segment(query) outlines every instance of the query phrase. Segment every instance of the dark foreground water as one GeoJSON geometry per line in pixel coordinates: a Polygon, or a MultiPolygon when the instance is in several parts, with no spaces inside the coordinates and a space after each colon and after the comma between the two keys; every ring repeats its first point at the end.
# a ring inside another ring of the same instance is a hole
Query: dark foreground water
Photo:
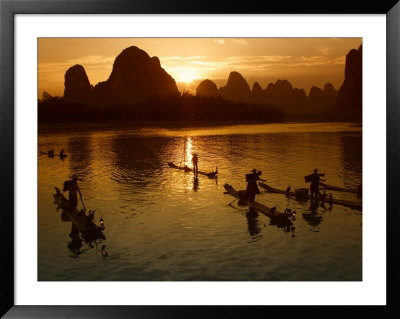
{"type": "MultiPolygon", "coordinates": [[[[248,206],[228,205],[234,198],[225,194],[223,186],[226,181],[237,189],[246,189],[245,175],[254,167],[263,171],[262,177],[272,186],[284,189],[290,184],[292,188],[308,187],[303,177],[317,167],[326,173],[327,183],[345,187],[362,183],[362,128],[349,124],[279,124],[201,128],[152,128],[88,129],[83,128],[47,130],[39,135],[39,150],[45,151],[53,147],[56,153],[63,147],[69,156],[64,160],[38,155],[39,186],[38,229],[38,279],[57,281],[79,280],[122,281],[314,281],[362,281],[362,212],[341,206],[325,207],[312,212],[309,205],[281,195],[263,192],[255,199],[268,207],[275,206],[281,211],[287,208],[296,209],[297,215],[292,227],[284,228],[271,225],[269,217],[249,212],[248,206]],[[86,209],[96,209],[95,222],[101,217],[105,220],[104,240],[87,241],[79,234],[71,234],[71,221],[63,221],[53,202],[54,185],[62,189],[63,181],[75,173],[83,179],[80,184],[86,209]],[[211,171],[218,165],[219,181],[200,176],[197,185],[192,174],[169,168],[166,162],[171,161],[177,164],[189,161],[191,152],[199,154],[199,170],[211,171]]],[[[356,194],[332,192],[335,198],[356,200],[356,194]]]]}

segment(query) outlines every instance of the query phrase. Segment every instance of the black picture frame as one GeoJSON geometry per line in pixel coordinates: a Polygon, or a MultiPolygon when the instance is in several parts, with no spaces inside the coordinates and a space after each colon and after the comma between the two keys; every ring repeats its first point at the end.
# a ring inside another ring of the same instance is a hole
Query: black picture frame
{"type": "Polygon", "coordinates": [[[245,317],[259,314],[272,317],[301,316],[311,316],[318,313],[326,317],[354,317],[360,315],[370,315],[374,317],[387,318],[400,317],[398,285],[400,284],[398,255],[399,233],[396,229],[399,222],[395,199],[399,192],[395,182],[399,180],[399,171],[397,167],[399,162],[400,104],[399,60],[400,56],[400,0],[327,0],[323,1],[305,0],[258,1],[250,0],[238,3],[209,1],[195,2],[182,1],[144,0],[131,1],[121,0],[56,0],[50,1],[28,0],[0,0],[1,45],[0,52],[0,134],[1,226],[1,276],[0,314],[6,318],[160,318],[168,317],[175,318],[225,317],[238,316],[245,317]],[[386,126],[387,165],[386,169],[387,183],[386,213],[387,221],[387,306],[209,306],[16,306],[14,302],[14,172],[14,43],[14,19],[16,14],[149,14],[320,14],[385,14],[387,23],[387,87],[386,126]]]}

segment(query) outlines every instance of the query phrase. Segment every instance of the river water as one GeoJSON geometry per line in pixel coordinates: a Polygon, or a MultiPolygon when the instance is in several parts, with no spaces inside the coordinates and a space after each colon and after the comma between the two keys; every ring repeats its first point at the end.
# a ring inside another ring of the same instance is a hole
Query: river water
{"type": "MultiPolygon", "coordinates": [[[[131,127],[76,127],[40,130],[38,147],[42,152],[52,148],[57,154],[63,147],[68,155],[64,160],[38,155],[38,280],[43,281],[356,281],[362,280],[362,211],[337,205],[313,208],[306,202],[300,202],[280,194],[272,194],[262,190],[256,201],[281,211],[288,207],[297,213],[290,227],[279,227],[271,223],[269,218],[235,202],[228,205],[234,198],[224,192],[223,183],[228,183],[238,190],[246,188],[245,175],[255,168],[263,171],[262,177],[270,185],[280,189],[308,187],[303,178],[317,167],[325,174],[326,184],[349,187],[362,183],[362,130],[360,126],[344,123],[302,123],[183,128],[131,127]],[[73,174],[78,174],[82,180],[79,184],[86,209],[96,210],[95,221],[98,225],[101,216],[105,222],[104,239],[86,240],[79,234],[71,233],[71,221],[63,219],[53,200],[54,186],[62,189],[63,183],[73,174]],[[218,167],[219,177],[216,181],[201,175],[196,183],[192,174],[171,168],[166,164],[171,161],[178,165],[189,164],[193,151],[199,155],[199,169],[208,172],[218,167]]],[[[357,200],[356,194],[332,191],[334,198],[357,200]]]]}

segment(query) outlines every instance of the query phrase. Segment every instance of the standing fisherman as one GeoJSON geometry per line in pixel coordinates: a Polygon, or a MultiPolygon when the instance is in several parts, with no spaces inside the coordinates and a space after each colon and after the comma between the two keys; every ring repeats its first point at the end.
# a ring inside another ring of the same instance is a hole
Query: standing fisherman
{"type": "Polygon", "coordinates": [[[263,173],[260,171],[257,172],[256,168],[255,170],[254,168],[251,174],[246,174],[246,181],[248,182],[246,190],[248,197],[248,198],[250,201],[254,201],[255,200],[255,196],[256,194],[260,194],[260,191],[257,185],[257,181],[259,180],[263,180],[259,176],[263,173]]]}
{"type": "Polygon", "coordinates": [[[77,194],[78,192],[82,201],[82,197],[80,189],[77,182],[79,179],[77,175],[75,174],[73,174],[72,179],[64,182],[64,187],[63,191],[69,191],[69,198],[68,198],[71,208],[76,208],[78,199],[77,198],[77,194]]]}
{"type": "Polygon", "coordinates": [[[198,175],[198,155],[195,153],[192,154],[192,155],[193,171],[194,175],[198,175]]]}
{"type": "Polygon", "coordinates": [[[310,189],[312,198],[318,199],[319,193],[319,189],[320,177],[324,177],[326,175],[317,173],[318,169],[316,167],[313,174],[309,175],[311,180],[310,189]]]}

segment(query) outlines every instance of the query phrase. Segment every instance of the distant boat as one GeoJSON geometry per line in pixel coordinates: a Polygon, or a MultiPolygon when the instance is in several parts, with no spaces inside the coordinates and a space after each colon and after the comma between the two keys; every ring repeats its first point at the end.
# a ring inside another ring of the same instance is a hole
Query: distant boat
{"type": "MultiPolygon", "coordinates": [[[[168,162],[169,167],[185,171],[186,172],[193,172],[193,169],[185,165],[184,167],[178,166],[171,162],[168,162]]],[[[219,173],[217,171],[213,172],[211,172],[207,173],[199,170],[198,173],[199,174],[204,175],[212,179],[214,179],[218,178],[217,174],[219,173]]]]}
{"type": "Polygon", "coordinates": [[[290,213],[283,213],[276,210],[277,209],[270,208],[266,206],[255,201],[252,201],[244,199],[239,196],[239,192],[234,189],[231,185],[225,183],[224,187],[228,194],[229,194],[247,204],[266,216],[270,218],[284,223],[291,224],[291,221],[288,219],[293,215],[290,213]]]}
{"type": "Polygon", "coordinates": [[[50,157],[58,156],[62,159],[68,156],[67,154],[56,154],[47,152],[39,151],[41,155],[48,155],[50,157]]]}
{"type": "MultiPolygon", "coordinates": [[[[330,204],[330,203],[335,204],[337,204],[354,208],[361,210],[362,208],[362,202],[360,201],[350,201],[346,200],[334,199],[330,200],[328,197],[324,202],[330,204]]],[[[295,192],[286,192],[286,190],[280,190],[272,187],[264,183],[259,183],[260,186],[268,191],[272,193],[277,193],[282,194],[293,197],[297,197],[296,196],[295,192]]],[[[308,199],[312,199],[312,195],[307,195],[308,199]]]]}
{"type": "Polygon", "coordinates": [[[48,157],[53,157],[56,155],[54,153],[49,151],[50,152],[46,152],[40,151],[40,154],[43,155],[48,155],[48,157]]]}

